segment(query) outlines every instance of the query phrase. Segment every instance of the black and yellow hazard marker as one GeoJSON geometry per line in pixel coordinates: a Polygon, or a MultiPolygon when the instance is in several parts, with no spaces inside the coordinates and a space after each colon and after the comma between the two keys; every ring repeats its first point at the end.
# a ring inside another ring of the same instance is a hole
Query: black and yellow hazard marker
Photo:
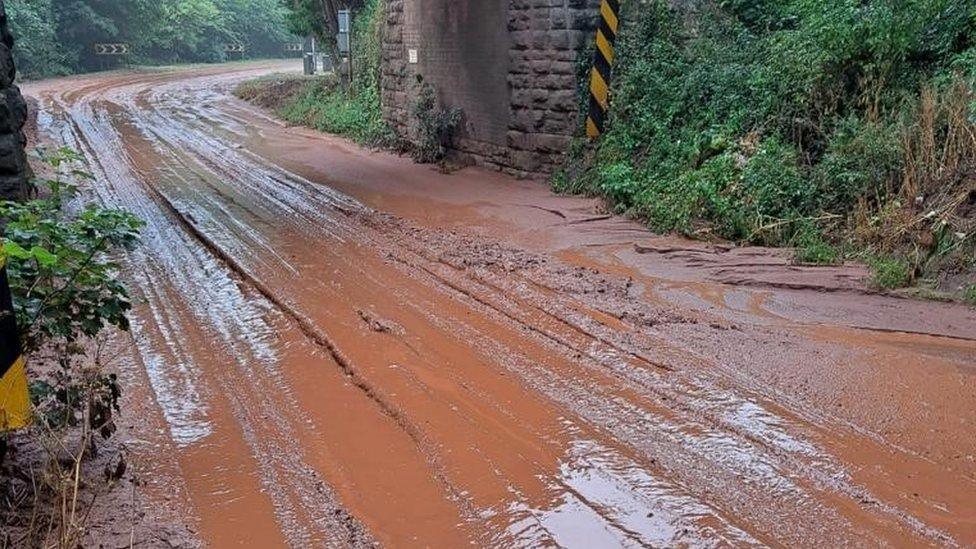
{"type": "Polygon", "coordinates": [[[597,28],[595,53],[590,85],[590,104],[586,124],[587,136],[592,139],[598,138],[604,131],[609,106],[611,75],[615,53],[614,46],[619,25],[620,0],[602,0],[600,10],[600,20],[597,28]]]}
{"type": "Polygon", "coordinates": [[[26,373],[26,363],[21,351],[18,333],[5,266],[5,258],[0,257],[0,433],[25,427],[30,423],[30,403],[26,373]]]}

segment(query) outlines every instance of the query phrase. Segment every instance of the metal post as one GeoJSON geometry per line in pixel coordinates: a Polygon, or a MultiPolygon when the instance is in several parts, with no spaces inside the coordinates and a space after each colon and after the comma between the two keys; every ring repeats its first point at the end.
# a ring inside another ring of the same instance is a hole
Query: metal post
{"type": "Polygon", "coordinates": [[[604,132],[607,115],[609,110],[611,74],[615,55],[614,46],[619,26],[620,0],[601,0],[600,15],[596,36],[596,45],[590,85],[590,104],[586,124],[586,131],[589,139],[596,139],[604,132]]]}

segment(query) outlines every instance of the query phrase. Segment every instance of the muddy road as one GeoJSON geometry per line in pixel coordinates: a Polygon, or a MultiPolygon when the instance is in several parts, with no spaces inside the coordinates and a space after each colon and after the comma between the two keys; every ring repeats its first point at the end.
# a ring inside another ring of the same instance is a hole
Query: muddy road
{"type": "Polygon", "coordinates": [[[976,313],[967,307],[878,296],[864,290],[859,268],[795,268],[780,252],[736,250],[653,236],[629,221],[602,215],[594,201],[551,196],[544,186],[470,168],[448,175],[307,130],[286,127],[228,95],[234,82],[298,65],[267,62],[165,71],[113,73],[30,84],[24,90],[39,99],[41,138],[81,150],[99,181],[92,192],[105,204],[127,208],[145,220],[143,244],[124,259],[136,303],[131,332],[117,342],[127,397],[144,415],[129,446],[143,465],[143,483],[149,497],[181,514],[204,543],[214,546],[568,546],[971,546],[976,544],[976,313]]]}

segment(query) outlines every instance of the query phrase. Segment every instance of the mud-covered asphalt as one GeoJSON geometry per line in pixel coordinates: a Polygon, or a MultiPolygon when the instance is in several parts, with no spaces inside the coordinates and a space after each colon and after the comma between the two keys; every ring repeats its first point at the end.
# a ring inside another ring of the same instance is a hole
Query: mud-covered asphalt
{"type": "Polygon", "coordinates": [[[471,169],[449,175],[311,131],[286,127],[228,95],[234,81],[298,66],[294,63],[265,62],[176,70],[123,72],[34,83],[24,88],[40,100],[39,128],[44,139],[79,149],[98,178],[92,192],[106,205],[128,208],[146,221],[142,246],[126,256],[124,273],[136,303],[131,333],[117,341],[128,398],[142,402],[146,417],[130,447],[149,472],[142,480],[151,497],[182,512],[203,541],[214,546],[568,546],[971,546],[976,544],[976,315],[971,308],[873,295],[865,290],[856,266],[819,270],[794,266],[778,252],[730,249],[653,236],[628,221],[602,215],[591,200],[550,196],[544,185],[471,169]]]}

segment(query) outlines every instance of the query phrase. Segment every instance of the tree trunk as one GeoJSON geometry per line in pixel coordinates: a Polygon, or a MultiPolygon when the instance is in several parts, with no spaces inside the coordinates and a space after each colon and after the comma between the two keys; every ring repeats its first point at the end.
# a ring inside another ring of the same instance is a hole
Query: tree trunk
{"type": "Polygon", "coordinates": [[[336,39],[339,30],[338,17],[338,12],[341,7],[338,0],[319,0],[322,17],[324,24],[325,44],[322,45],[328,48],[334,67],[340,67],[341,58],[336,39]]]}

